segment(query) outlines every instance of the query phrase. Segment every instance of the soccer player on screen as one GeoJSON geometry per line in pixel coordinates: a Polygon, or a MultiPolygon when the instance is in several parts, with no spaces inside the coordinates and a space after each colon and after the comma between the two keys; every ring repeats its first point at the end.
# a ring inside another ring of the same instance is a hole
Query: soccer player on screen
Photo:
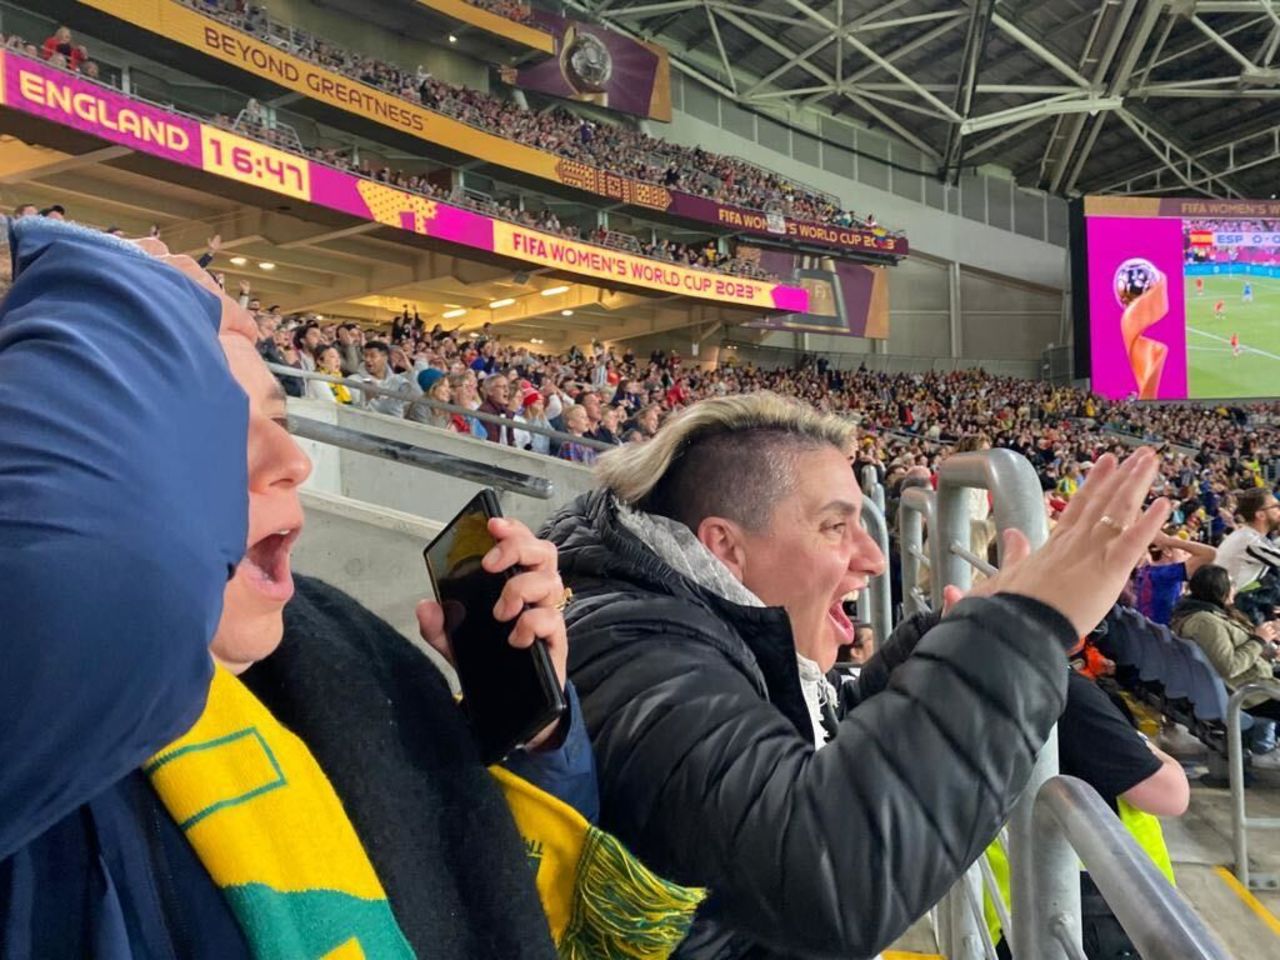
{"type": "Polygon", "coordinates": [[[1197,277],[1195,281],[1196,296],[1201,298],[1204,294],[1204,277],[1197,277]]]}
{"type": "Polygon", "coordinates": [[[1250,282],[1246,281],[1243,285],[1242,298],[1242,303],[1253,303],[1253,288],[1250,282]]]}
{"type": "Polygon", "coordinates": [[[1225,301],[1221,299],[1215,302],[1213,310],[1215,319],[1223,319],[1225,316],[1225,301]]]}
{"type": "Polygon", "coordinates": [[[1240,355],[1241,351],[1238,333],[1233,333],[1230,338],[1230,342],[1233,358],[1240,355]]]}

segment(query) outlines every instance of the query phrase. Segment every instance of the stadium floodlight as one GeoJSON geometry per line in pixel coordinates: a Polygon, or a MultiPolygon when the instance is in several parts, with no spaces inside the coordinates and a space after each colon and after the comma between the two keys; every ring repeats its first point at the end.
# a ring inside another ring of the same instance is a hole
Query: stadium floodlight
{"type": "Polygon", "coordinates": [[[568,285],[560,285],[541,290],[540,294],[545,297],[556,296],[568,292],[572,286],[568,285]]]}
{"type": "Polygon", "coordinates": [[[242,256],[232,256],[229,262],[233,265],[239,267],[245,266],[248,262],[246,257],[242,256]]]}
{"type": "Polygon", "coordinates": [[[276,264],[273,262],[266,261],[258,263],[258,267],[263,270],[268,271],[274,270],[276,268],[276,264]]]}
{"type": "Polygon", "coordinates": [[[456,35],[449,34],[448,39],[449,43],[456,43],[457,39],[456,35]]]}
{"type": "Polygon", "coordinates": [[[468,311],[463,308],[457,308],[445,312],[441,315],[445,319],[454,319],[465,315],[468,311]]]}
{"type": "Polygon", "coordinates": [[[514,298],[503,298],[489,303],[489,307],[491,310],[495,310],[510,306],[516,302],[514,298]]]}
{"type": "Polygon", "coordinates": [[[566,317],[570,317],[574,315],[574,311],[570,309],[566,309],[561,311],[561,316],[566,317]]]}

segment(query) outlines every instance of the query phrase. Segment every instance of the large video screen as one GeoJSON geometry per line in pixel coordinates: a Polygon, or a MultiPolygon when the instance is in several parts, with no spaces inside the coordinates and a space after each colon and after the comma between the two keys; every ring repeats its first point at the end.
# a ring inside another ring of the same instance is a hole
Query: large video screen
{"type": "Polygon", "coordinates": [[[1089,358],[1093,390],[1108,397],[1141,399],[1248,398],[1280,396],[1280,202],[1108,197],[1088,197],[1084,203],[1083,243],[1074,252],[1084,258],[1087,296],[1089,358]]]}

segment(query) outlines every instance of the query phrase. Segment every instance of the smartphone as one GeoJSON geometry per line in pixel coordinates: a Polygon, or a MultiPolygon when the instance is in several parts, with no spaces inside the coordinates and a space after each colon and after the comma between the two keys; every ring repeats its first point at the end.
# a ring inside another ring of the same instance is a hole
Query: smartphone
{"type": "Polygon", "coordinates": [[[507,580],[519,571],[513,568],[494,575],[482,569],[481,560],[496,543],[488,528],[489,519],[502,516],[496,494],[490,489],[481,490],[423,551],[429,576],[445,615],[445,625],[463,695],[464,706],[486,763],[497,763],[565,713],[567,705],[544,642],[538,640],[528,649],[513,648],[508,641],[514,622],[499,623],[492,614],[507,580]]]}

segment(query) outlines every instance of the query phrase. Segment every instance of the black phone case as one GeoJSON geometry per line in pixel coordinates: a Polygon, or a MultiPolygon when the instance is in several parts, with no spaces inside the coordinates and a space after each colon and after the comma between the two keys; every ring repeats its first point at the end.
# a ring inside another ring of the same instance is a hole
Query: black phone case
{"type": "MultiPolygon", "coordinates": [[[[564,714],[567,709],[567,701],[559,684],[545,644],[537,641],[530,649],[533,666],[544,699],[541,710],[531,716],[509,737],[489,742],[482,734],[482,725],[471,723],[485,764],[501,762],[514,750],[564,714]]],[[[487,518],[502,517],[501,507],[493,490],[485,487],[475,496],[424,549],[423,554],[434,594],[439,598],[440,592],[430,561],[431,549],[448,533],[458,517],[471,512],[477,503],[487,518]]],[[[455,668],[463,694],[462,706],[470,717],[468,688],[486,682],[483,676],[470,677],[455,663],[455,668]]],[[[493,576],[506,580],[517,574],[517,570],[509,569],[493,576]]]]}

